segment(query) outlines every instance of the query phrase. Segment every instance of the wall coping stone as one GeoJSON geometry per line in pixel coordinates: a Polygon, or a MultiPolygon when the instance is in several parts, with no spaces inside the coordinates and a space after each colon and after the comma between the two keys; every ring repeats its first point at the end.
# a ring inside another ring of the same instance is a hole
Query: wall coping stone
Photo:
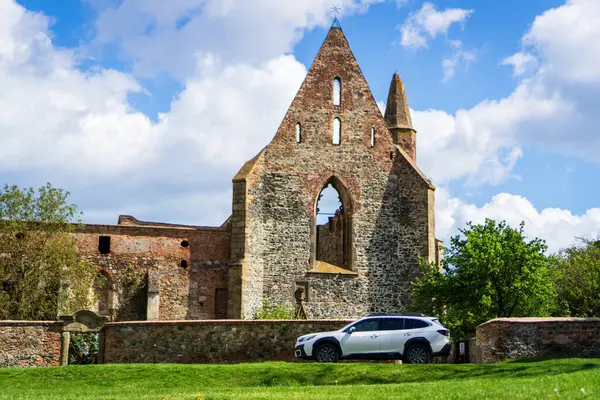
{"type": "Polygon", "coordinates": [[[301,320],[250,320],[228,319],[222,320],[181,320],[159,321],[134,321],[108,322],[104,325],[106,328],[124,326],[148,326],[183,325],[258,325],[263,325],[284,324],[282,323],[301,325],[335,323],[348,324],[357,320],[355,319],[350,320],[344,319],[323,319],[301,320]]]}
{"type": "Polygon", "coordinates": [[[63,322],[59,321],[38,321],[16,320],[0,320],[0,326],[4,327],[19,326],[58,326],[62,327],[63,322]]]}
{"type": "Polygon", "coordinates": [[[575,322],[579,323],[584,322],[600,322],[600,318],[588,318],[566,317],[524,317],[522,318],[496,318],[483,323],[477,326],[479,327],[484,326],[490,324],[497,323],[528,324],[544,322],[548,323],[559,322],[575,322]]]}

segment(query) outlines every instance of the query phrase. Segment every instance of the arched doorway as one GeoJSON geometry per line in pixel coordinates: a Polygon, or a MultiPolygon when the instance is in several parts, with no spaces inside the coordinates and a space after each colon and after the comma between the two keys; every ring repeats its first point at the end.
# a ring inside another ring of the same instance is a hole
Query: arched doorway
{"type": "Polygon", "coordinates": [[[104,270],[99,270],[95,277],[92,285],[92,289],[94,294],[94,303],[91,310],[100,316],[108,317],[109,322],[113,320],[114,306],[114,289],[113,282],[109,274],[104,270]]]}

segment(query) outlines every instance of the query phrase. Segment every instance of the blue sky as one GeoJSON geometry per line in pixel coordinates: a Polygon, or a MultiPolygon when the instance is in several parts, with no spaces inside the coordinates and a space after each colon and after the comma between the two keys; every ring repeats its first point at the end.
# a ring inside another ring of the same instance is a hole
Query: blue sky
{"type": "MultiPolygon", "coordinates": [[[[270,140],[321,44],[332,19],[330,2],[319,0],[276,1],[160,0],[0,0],[0,33],[0,104],[5,110],[0,127],[0,173],[3,183],[37,187],[48,181],[70,191],[88,223],[115,223],[119,214],[131,214],[140,219],[199,225],[218,225],[230,214],[230,179],[240,166],[270,140]]],[[[376,99],[383,106],[392,74],[397,70],[404,80],[418,136],[418,164],[436,185],[436,235],[445,241],[469,220],[479,222],[487,216],[515,224],[525,219],[527,233],[546,239],[552,251],[571,244],[575,236],[595,237],[600,234],[600,141],[597,110],[600,105],[600,30],[600,2],[589,0],[511,0],[495,1],[340,0],[342,27],[376,99]]]]}

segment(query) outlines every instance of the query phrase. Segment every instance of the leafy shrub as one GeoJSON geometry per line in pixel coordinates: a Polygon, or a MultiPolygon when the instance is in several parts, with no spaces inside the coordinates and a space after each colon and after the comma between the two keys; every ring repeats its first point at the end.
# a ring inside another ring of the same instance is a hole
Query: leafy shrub
{"type": "Polygon", "coordinates": [[[97,333],[71,333],[70,337],[69,356],[69,364],[81,365],[86,364],[95,364],[97,361],[99,350],[99,341],[97,333]]]}
{"type": "Polygon", "coordinates": [[[276,305],[278,306],[273,305],[266,301],[264,301],[261,308],[258,309],[256,314],[254,318],[256,320],[277,320],[294,319],[295,310],[291,307],[284,304],[276,305]]]}

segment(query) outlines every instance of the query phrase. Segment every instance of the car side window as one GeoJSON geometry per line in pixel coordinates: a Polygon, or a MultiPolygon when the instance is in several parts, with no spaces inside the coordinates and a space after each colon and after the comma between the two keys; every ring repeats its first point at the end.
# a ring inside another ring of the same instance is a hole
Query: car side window
{"type": "Polygon", "coordinates": [[[430,325],[426,322],[421,320],[415,319],[406,319],[404,329],[416,329],[428,327],[430,325]]]}
{"type": "Polygon", "coordinates": [[[356,332],[362,332],[375,331],[379,330],[379,319],[369,319],[357,323],[352,326],[356,328],[356,332]]]}
{"type": "Polygon", "coordinates": [[[404,329],[404,319],[402,318],[386,318],[385,320],[384,318],[382,330],[400,330],[404,329]]]}

